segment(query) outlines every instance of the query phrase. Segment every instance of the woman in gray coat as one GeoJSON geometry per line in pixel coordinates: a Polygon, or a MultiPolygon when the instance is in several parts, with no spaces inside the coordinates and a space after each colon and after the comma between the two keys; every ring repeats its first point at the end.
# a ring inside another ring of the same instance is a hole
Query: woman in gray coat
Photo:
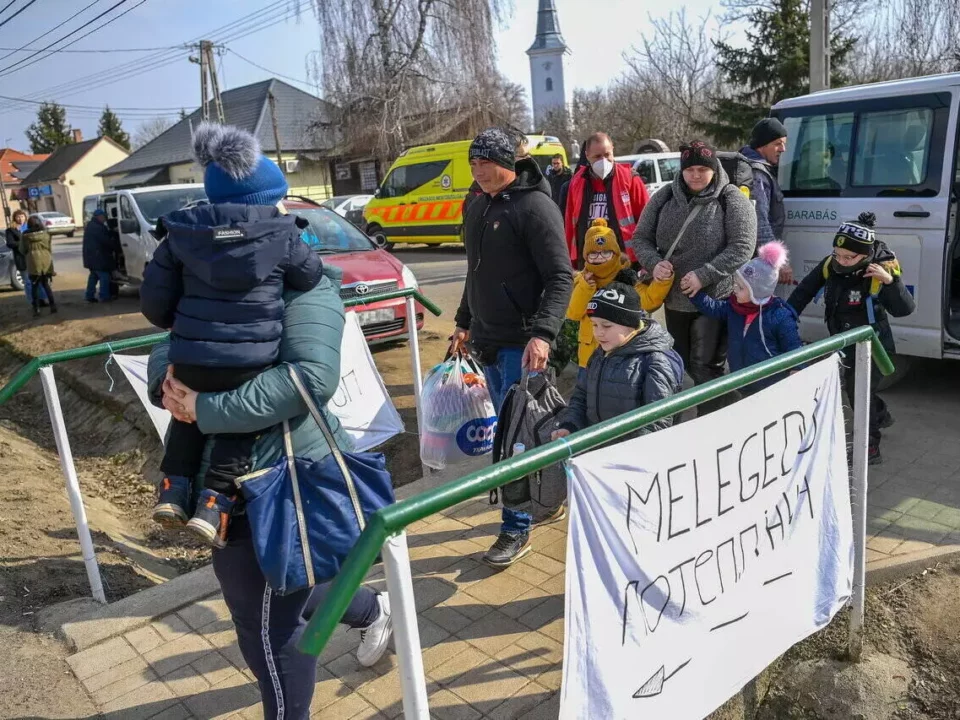
{"type": "Polygon", "coordinates": [[[681,172],[672,183],[655,193],[642,212],[631,243],[639,262],[658,279],[668,279],[673,272],[676,280],[665,302],[666,325],[675,342],[675,347],[696,385],[723,376],[726,357],[726,334],[724,322],[700,314],[688,299],[702,289],[710,296],[719,299],[725,298],[732,293],[734,272],[753,257],[756,239],[756,215],[749,199],[730,183],[726,173],[720,165],[715,150],[703,141],[695,141],[681,148],[681,172]],[[681,235],[681,230],[689,217],[689,222],[681,235]]]}

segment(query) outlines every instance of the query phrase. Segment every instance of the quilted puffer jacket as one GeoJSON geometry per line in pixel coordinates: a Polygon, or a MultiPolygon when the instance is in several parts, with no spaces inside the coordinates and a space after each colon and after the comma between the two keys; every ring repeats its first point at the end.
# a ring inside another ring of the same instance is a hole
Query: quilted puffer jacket
{"type": "MultiPolygon", "coordinates": [[[[683,377],[683,363],[673,348],[673,337],[656,321],[649,319],[644,329],[623,346],[607,354],[599,346],[587,363],[585,378],[579,381],[567,408],[558,420],[558,427],[575,432],[642,406],[671,396],[680,390],[683,377]]],[[[642,428],[638,435],[669,427],[673,423],[670,417],[642,428]]]]}

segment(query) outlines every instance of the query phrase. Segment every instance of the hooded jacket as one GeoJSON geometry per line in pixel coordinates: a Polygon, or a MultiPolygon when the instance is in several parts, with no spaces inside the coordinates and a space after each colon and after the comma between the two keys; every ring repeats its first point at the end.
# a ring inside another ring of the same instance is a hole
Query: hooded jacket
{"type": "MultiPolygon", "coordinates": [[[[762,305],[756,318],[747,325],[747,318],[735,311],[729,298],[723,301],[711,298],[701,291],[692,298],[693,303],[702,314],[717,319],[726,320],[728,337],[727,358],[731,373],[800,348],[802,344],[799,334],[797,312],[781,298],[772,296],[762,305]]],[[[742,390],[747,393],[752,393],[769,386],[783,378],[786,374],[780,374],[754,383],[742,390]]]]}
{"type": "Polygon", "coordinates": [[[758,151],[748,145],[739,152],[750,161],[750,165],[753,170],[753,180],[751,195],[755,203],[757,219],[757,247],[773,240],[782,240],[786,217],[784,198],[777,179],[777,169],[768,163],[758,151]]]}
{"type": "Polygon", "coordinates": [[[554,171],[551,165],[546,177],[551,187],[551,194],[555,203],[563,209],[560,203],[560,194],[563,186],[571,180],[572,176],[572,172],[570,168],[565,165],[560,172],[554,171]]]}
{"type": "Polygon", "coordinates": [[[711,185],[698,195],[689,195],[681,172],[673,182],[657,191],[644,209],[631,242],[639,261],[649,272],[660,262],[676,238],[688,214],[696,204],[703,206],[698,215],[688,227],[670,259],[677,279],[664,304],[669,310],[694,313],[696,309],[680,289],[680,281],[689,272],[695,272],[708,296],[725,299],[732,292],[734,272],[753,258],[756,242],[756,215],[751,202],[734,186],[729,184],[727,173],[720,166],[711,185]]]}
{"type": "Polygon", "coordinates": [[[145,271],[141,294],[141,310],[150,322],[162,328],[171,328],[170,362],[211,367],[263,367],[273,364],[278,357],[283,318],[283,294],[285,285],[292,290],[309,291],[320,281],[322,266],[319,256],[301,239],[296,217],[281,215],[276,207],[218,204],[173,212],[161,219],[160,235],[166,234],[145,271]]]}
{"type": "MultiPolygon", "coordinates": [[[[654,320],[648,319],[644,328],[623,346],[607,354],[599,347],[590,358],[586,368],[586,376],[579,380],[567,408],[558,419],[558,427],[574,432],[648,404],[671,396],[680,390],[683,377],[682,362],[673,350],[673,339],[667,331],[654,320]]],[[[668,427],[672,424],[672,418],[667,418],[642,428],[638,434],[644,434],[668,427]]]]}
{"type": "MultiPolygon", "coordinates": [[[[626,252],[632,262],[636,260],[633,249],[627,244],[633,235],[639,218],[650,197],[642,180],[628,166],[615,162],[613,169],[604,181],[607,197],[607,221],[617,238],[622,250],[626,252]]],[[[565,235],[571,262],[576,267],[582,267],[583,244],[585,233],[590,224],[586,199],[592,191],[593,175],[589,166],[582,166],[576,171],[570,181],[565,208],[565,235]]]]}
{"type": "Polygon", "coordinates": [[[25,265],[27,274],[32,277],[48,275],[52,275],[54,269],[51,236],[46,230],[27,232],[22,233],[19,248],[25,259],[25,265]]]}
{"type": "Polygon", "coordinates": [[[118,269],[118,255],[122,252],[118,235],[112,232],[107,225],[92,218],[85,227],[82,245],[83,268],[97,272],[111,272],[118,269]]]}
{"type": "Polygon", "coordinates": [[[550,186],[534,160],[525,158],[516,162],[517,179],[493,197],[484,193],[467,204],[464,219],[464,241],[467,259],[467,274],[461,302],[456,315],[456,326],[470,330],[472,343],[483,359],[502,348],[523,346],[534,336],[551,343],[555,340],[566,312],[572,285],[572,273],[564,242],[562,218],[550,195],[550,186]]]}
{"type": "Polygon", "coordinates": [[[911,314],[916,308],[914,299],[902,281],[900,267],[895,255],[881,240],[875,242],[874,255],[853,273],[839,273],[831,265],[832,255],[825,258],[804,278],[790,296],[788,302],[799,315],[823,288],[824,319],[831,336],[866,324],[873,327],[887,352],[895,352],[895,345],[887,313],[896,317],[903,317],[911,314]],[[870,263],[880,264],[893,275],[893,283],[885,285],[865,276],[865,270],[870,263]]]}

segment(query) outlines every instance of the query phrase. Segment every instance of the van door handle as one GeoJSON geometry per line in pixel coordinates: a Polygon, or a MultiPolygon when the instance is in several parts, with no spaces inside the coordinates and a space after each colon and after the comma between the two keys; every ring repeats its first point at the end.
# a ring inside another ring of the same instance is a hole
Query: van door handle
{"type": "Polygon", "coordinates": [[[932,214],[928,211],[912,211],[900,210],[893,213],[894,217],[903,218],[927,218],[932,214]]]}

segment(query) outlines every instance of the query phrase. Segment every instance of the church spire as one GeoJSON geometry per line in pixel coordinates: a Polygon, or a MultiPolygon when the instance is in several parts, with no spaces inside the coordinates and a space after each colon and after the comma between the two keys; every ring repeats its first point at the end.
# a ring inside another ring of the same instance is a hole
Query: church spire
{"type": "Polygon", "coordinates": [[[543,51],[565,51],[567,47],[560,32],[558,14],[553,0],[539,0],[537,27],[537,34],[533,45],[528,49],[528,53],[543,51]]]}

